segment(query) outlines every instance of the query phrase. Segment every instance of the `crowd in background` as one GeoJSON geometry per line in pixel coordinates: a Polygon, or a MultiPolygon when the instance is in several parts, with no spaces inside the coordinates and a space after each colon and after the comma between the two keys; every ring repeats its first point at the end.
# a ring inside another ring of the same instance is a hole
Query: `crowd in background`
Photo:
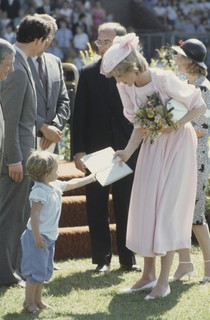
{"type": "Polygon", "coordinates": [[[2,0],[0,8],[0,36],[13,44],[15,41],[15,31],[17,26],[26,13],[28,14],[41,13],[46,13],[52,16],[57,20],[58,30],[53,40],[48,52],[52,53],[59,57],[63,61],[69,61],[70,58],[78,67],[80,70],[81,64],[79,57],[79,51],[87,49],[87,43],[96,40],[97,29],[100,24],[107,21],[112,21],[112,14],[107,15],[105,10],[100,1],[72,0],[31,0],[27,1],[19,0],[2,0]]]}
{"type": "MultiPolygon", "coordinates": [[[[101,23],[106,22],[113,21],[114,17],[112,13],[107,13],[101,1],[89,0],[30,0],[26,1],[22,0],[2,0],[0,8],[0,36],[13,44],[15,41],[15,30],[20,21],[26,13],[32,14],[37,13],[46,13],[52,16],[56,19],[58,26],[58,30],[48,51],[57,56],[63,61],[69,61],[74,63],[80,71],[83,64],[80,54],[80,50],[86,50],[89,42],[92,44],[97,36],[97,28],[101,23]]],[[[210,1],[202,0],[185,0],[181,1],[175,0],[143,0],[139,1],[149,10],[151,10],[165,28],[166,31],[171,31],[195,34],[207,34],[210,30],[210,1]]]]}
{"type": "Polygon", "coordinates": [[[152,10],[161,23],[163,24],[166,30],[171,30],[179,32],[192,33],[200,33],[204,34],[210,32],[210,1],[202,0],[185,0],[181,1],[175,0],[147,0],[149,1],[144,1],[144,5],[150,10],[152,10]]]}

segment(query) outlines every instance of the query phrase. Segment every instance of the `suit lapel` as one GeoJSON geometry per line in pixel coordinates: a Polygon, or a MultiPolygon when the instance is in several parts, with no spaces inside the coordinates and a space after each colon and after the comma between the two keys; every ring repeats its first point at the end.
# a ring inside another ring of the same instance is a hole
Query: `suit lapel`
{"type": "Polygon", "coordinates": [[[19,52],[16,52],[16,56],[17,58],[23,66],[27,73],[28,77],[30,81],[35,94],[36,97],[36,91],[34,82],[33,78],[29,65],[25,59],[23,58],[19,52]]]}
{"type": "Polygon", "coordinates": [[[47,98],[46,96],[47,100],[48,100],[51,95],[52,87],[52,81],[49,81],[49,79],[53,79],[53,64],[49,58],[44,54],[43,53],[43,58],[46,68],[47,85],[47,98]]]}

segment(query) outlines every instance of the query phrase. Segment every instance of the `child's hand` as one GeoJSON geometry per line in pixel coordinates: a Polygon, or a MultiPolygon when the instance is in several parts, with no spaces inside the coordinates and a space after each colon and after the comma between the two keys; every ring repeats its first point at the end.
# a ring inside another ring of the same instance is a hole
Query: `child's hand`
{"type": "Polygon", "coordinates": [[[40,234],[39,236],[35,238],[35,243],[38,248],[45,248],[46,247],[45,240],[40,234]]]}
{"type": "Polygon", "coordinates": [[[96,173],[93,173],[88,176],[93,180],[90,182],[95,182],[96,180],[96,173]]]}

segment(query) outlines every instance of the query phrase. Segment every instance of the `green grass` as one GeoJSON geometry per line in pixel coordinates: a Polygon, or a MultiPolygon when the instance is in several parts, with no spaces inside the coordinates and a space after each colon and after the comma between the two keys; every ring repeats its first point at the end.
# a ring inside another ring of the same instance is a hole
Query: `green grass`
{"type": "MultiPolygon", "coordinates": [[[[0,319],[11,320],[45,319],[70,320],[147,320],[210,320],[210,283],[202,285],[198,283],[203,274],[203,265],[200,250],[193,246],[192,256],[196,269],[190,281],[178,281],[171,284],[172,293],[168,297],[151,301],[144,301],[145,292],[140,292],[128,295],[123,295],[118,293],[120,288],[126,287],[132,285],[140,277],[141,273],[131,272],[123,272],[119,270],[118,256],[114,256],[112,262],[111,271],[106,274],[101,274],[97,275],[92,272],[93,266],[90,259],[70,260],[57,263],[62,269],[54,272],[52,279],[44,285],[43,297],[43,301],[53,306],[54,310],[46,310],[37,315],[32,315],[22,312],[22,305],[24,297],[24,289],[13,287],[8,288],[4,287],[0,287],[0,319]]],[[[177,264],[177,254],[173,263],[172,273],[175,269],[177,264]]],[[[143,266],[143,259],[137,256],[138,263],[143,266]]],[[[159,268],[159,259],[156,260],[159,268]]]]}

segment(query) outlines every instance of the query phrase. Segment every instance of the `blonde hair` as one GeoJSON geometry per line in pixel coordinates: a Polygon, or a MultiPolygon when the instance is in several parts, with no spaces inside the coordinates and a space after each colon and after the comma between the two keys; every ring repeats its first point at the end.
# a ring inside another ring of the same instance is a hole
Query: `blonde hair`
{"type": "Polygon", "coordinates": [[[29,157],[26,163],[26,168],[29,175],[33,181],[43,182],[47,176],[51,173],[53,169],[58,163],[56,156],[56,155],[46,151],[34,151],[29,157]]]}
{"type": "Polygon", "coordinates": [[[106,74],[107,77],[117,77],[122,76],[124,73],[129,72],[133,72],[131,71],[138,72],[138,71],[141,73],[147,70],[148,68],[148,64],[146,60],[141,53],[136,50],[132,50],[130,54],[119,63],[110,73],[106,74]]]}
{"type": "Polygon", "coordinates": [[[186,58],[188,61],[188,63],[186,68],[186,72],[192,74],[197,74],[202,75],[206,77],[208,74],[207,70],[198,65],[197,63],[190,59],[191,58],[186,57],[186,58]]]}

